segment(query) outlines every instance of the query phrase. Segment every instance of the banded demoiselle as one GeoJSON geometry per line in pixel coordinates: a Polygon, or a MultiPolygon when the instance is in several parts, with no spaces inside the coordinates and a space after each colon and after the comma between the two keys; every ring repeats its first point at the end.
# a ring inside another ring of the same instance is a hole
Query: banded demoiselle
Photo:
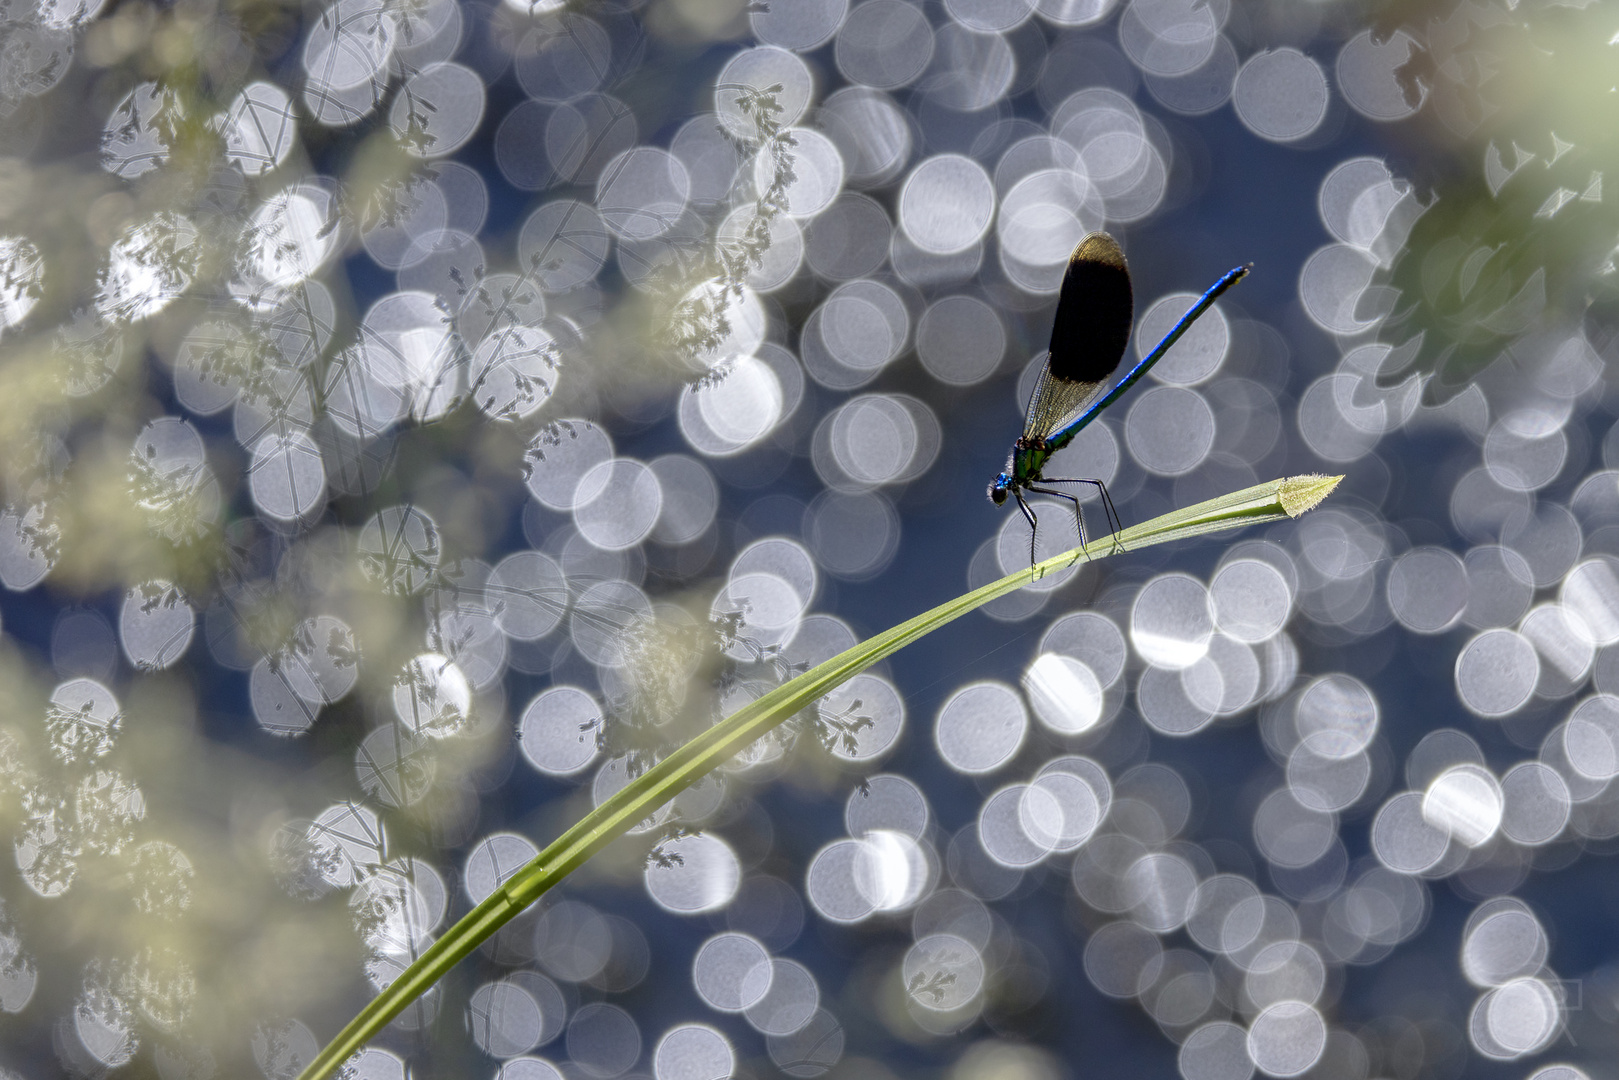
{"type": "Polygon", "coordinates": [[[1061,286],[1047,361],[1031,394],[1022,435],[1016,440],[1004,470],[989,484],[988,497],[999,507],[1011,493],[1031,525],[1030,556],[1034,564],[1038,521],[1024,495],[1025,491],[1067,499],[1074,504],[1079,540],[1086,542],[1079,497],[1040,484],[1092,484],[1100,495],[1108,522],[1116,532],[1120,522],[1104,483],[1098,479],[1045,477],[1042,472],[1048,461],[1157,363],[1191,326],[1228,288],[1247,274],[1251,266],[1236,267],[1225,274],[1192,305],[1159,344],[1102,397],[1102,390],[1123,356],[1133,322],[1133,294],[1128,267],[1121,248],[1111,235],[1099,232],[1085,236],[1072,252],[1061,286]]]}

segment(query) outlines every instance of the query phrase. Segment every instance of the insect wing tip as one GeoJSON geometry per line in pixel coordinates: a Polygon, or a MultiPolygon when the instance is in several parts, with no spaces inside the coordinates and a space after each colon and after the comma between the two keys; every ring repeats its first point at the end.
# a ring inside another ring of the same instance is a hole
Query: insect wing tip
{"type": "Polygon", "coordinates": [[[1079,263],[1092,263],[1128,273],[1127,261],[1121,248],[1116,239],[1106,232],[1099,231],[1088,234],[1080,240],[1071,254],[1069,262],[1070,268],[1079,263]]]}

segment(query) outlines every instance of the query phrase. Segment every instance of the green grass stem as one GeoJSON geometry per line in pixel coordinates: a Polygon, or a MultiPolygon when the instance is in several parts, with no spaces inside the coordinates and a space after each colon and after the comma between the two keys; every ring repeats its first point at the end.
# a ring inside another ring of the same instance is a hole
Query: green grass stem
{"type": "Polygon", "coordinates": [[[749,745],[860,672],[943,625],[1054,570],[1066,569],[1079,561],[1237,527],[1293,518],[1320,503],[1342,478],[1311,475],[1276,480],[1179,510],[1096,540],[964,594],[881,633],[773,689],[680,747],[598,806],[549,845],[431,945],[398,978],[373,998],[303,1070],[298,1080],[323,1080],[474,949],[601,849],[749,745]]]}

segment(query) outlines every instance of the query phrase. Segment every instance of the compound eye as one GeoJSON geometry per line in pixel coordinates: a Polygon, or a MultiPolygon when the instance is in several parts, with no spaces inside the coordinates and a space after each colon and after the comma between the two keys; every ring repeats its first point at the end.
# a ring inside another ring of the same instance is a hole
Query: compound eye
{"type": "Polygon", "coordinates": [[[988,493],[992,502],[997,506],[1003,505],[1007,497],[1006,489],[995,483],[991,483],[988,493]]]}

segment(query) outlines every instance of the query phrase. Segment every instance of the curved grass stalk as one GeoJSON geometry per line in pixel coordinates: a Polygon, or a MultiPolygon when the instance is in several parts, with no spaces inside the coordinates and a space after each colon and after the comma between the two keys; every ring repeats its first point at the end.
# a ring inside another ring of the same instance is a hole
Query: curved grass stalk
{"type": "Polygon", "coordinates": [[[1081,560],[1237,527],[1293,518],[1316,506],[1343,478],[1312,475],[1272,481],[1167,514],[1082,546],[964,594],[877,635],[768,692],[676,750],[586,815],[447,931],[356,1015],[302,1072],[297,1080],[323,1080],[471,951],[601,849],[747,746],[860,672],[948,622],[1053,571],[1067,568],[1081,560]]]}

